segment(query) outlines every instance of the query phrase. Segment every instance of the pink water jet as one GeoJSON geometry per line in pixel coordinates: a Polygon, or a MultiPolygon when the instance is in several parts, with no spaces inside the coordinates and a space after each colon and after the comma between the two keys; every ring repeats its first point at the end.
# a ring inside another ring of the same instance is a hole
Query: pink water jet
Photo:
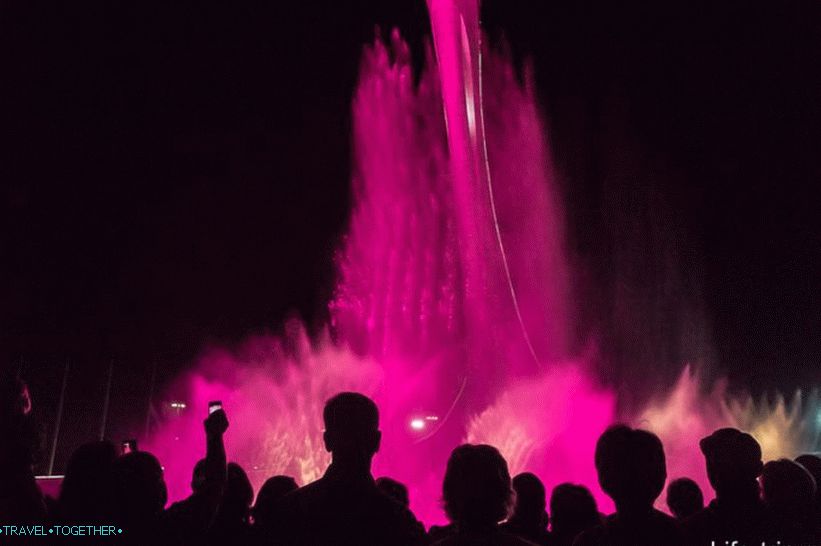
{"type": "MultiPolygon", "coordinates": [[[[492,443],[501,449],[515,472],[530,470],[540,475],[549,487],[565,480],[588,485],[605,508],[612,506],[597,487],[592,454],[599,434],[618,418],[655,430],[666,443],[671,477],[694,475],[707,489],[696,441],[713,428],[726,424],[762,427],[778,411],[743,421],[753,410],[727,399],[723,392],[702,395],[697,379],[687,372],[671,393],[653,401],[637,416],[618,415],[616,393],[598,382],[586,359],[568,353],[575,326],[570,304],[572,276],[565,257],[562,213],[543,125],[528,72],[521,86],[507,57],[481,46],[477,2],[430,0],[436,54],[429,47],[425,70],[414,85],[408,48],[395,32],[387,44],[378,40],[364,51],[353,106],[353,201],[349,229],[337,256],[338,278],[328,332],[312,341],[297,322],[288,325],[285,336],[253,338],[234,351],[210,351],[194,369],[169,388],[169,395],[189,401],[187,409],[167,421],[147,444],[163,460],[172,499],[187,495],[192,464],[203,454],[201,424],[208,400],[221,399],[232,423],[226,438],[229,457],[246,467],[256,488],[269,476],[285,472],[304,484],[320,476],[330,460],[321,443],[323,401],[340,390],[357,390],[372,396],[380,406],[384,444],[375,461],[375,475],[389,475],[409,485],[413,510],[427,525],[445,520],[439,505],[442,474],[449,451],[463,441],[492,443]]],[[[805,436],[800,430],[791,437],[777,437],[768,455],[796,449],[805,436]]],[[[782,409],[782,424],[803,422],[801,416],[782,409]]]]}

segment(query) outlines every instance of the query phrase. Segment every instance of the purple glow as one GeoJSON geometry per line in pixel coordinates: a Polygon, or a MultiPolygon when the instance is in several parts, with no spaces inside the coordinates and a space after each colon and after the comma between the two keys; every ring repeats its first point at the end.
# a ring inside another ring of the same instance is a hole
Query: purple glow
{"type": "Polygon", "coordinates": [[[417,88],[413,84],[407,47],[395,33],[387,46],[378,41],[364,52],[353,106],[354,202],[348,234],[338,255],[338,284],[332,303],[330,333],[310,341],[299,323],[289,323],[285,336],[254,338],[235,351],[211,351],[167,393],[185,404],[146,444],[164,462],[171,499],[187,496],[192,466],[203,453],[201,428],[209,400],[221,400],[232,424],[226,438],[229,457],[245,466],[256,488],[271,474],[290,474],[303,484],[319,477],[330,460],[322,443],[321,410],[325,400],[340,390],[357,390],[372,396],[380,406],[384,444],[374,463],[375,475],[389,475],[409,485],[413,510],[427,525],[445,521],[439,503],[442,476],[449,451],[464,440],[499,446],[513,472],[534,471],[551,487],[564,480],[588,485],[604,510],[613,506],[598,488],[592,455],[598,435],[618,417],[657,432],[666,444],[670,478],[686,475],[696,478],[710,495],[696,441],[718,425],[733,424],[752,430],[770,456],[792,453],[807,441],[801,413],[818,402],[784,404],[758,411],[752,403],[729,400],[721,390],[703,396],[697,378],[685,371],[675,389],[634,416],[618,416],[616,394],[598,382],[584,359],[569,353],[571,274],[565,257],[562,209],[557,198],[545,133],[527,74],[524,87],[518,85],[509,61],[500,54],[481,52],[477,1],[430,0],[436,55],[431,50],[417,88]]]}

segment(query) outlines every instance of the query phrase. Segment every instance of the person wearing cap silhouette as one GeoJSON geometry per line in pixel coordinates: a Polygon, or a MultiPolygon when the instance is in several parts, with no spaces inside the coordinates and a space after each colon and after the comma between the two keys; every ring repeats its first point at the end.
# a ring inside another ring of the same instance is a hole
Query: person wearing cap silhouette
{"type": "Polygon", "coordinates": [[[701,440],[699,446],[705,458],[708,479],[717,497],[703,509],[683,522],[685,541],[689,544],[723,544],[727,541],[738,541],[743,544],[758,544],[769,538],[770,529],[768,513],[761,499],[758,480],[763,468],[761,447],[751,435],[733,428],[721,428],[701,440]]]}

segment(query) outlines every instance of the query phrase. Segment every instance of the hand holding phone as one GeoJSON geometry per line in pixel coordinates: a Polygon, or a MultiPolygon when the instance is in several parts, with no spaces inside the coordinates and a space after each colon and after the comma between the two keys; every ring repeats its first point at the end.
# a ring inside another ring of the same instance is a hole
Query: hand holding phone
{"type": "Polygon", "coordinates": [[[137,439],[126,439],[121,442],[121,454],[123,455],[137,451],[137,439]]]}
{"type": "Polygon", "coordinates": [[[204,422],[206,433],[212,435],[221,435],[228,429],[228,421],[225,413],[222,407],[221,401],[210,401],[208,407],[208,416],[204,422]]]}

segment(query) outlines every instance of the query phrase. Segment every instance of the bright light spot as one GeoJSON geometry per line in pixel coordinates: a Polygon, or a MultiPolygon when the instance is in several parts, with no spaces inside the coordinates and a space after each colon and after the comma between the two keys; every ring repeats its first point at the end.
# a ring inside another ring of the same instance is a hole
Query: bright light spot
{"type": "Polygon", "coordinates": [[[183,402],[170,402],[170,407],[174,409],[184,409],[188,406],[183,402]]]}
{"type": "Polygon", "coordinates": [[[411,419],[409,424],[411,429],[417,431],[421,431],[427,428],[428,424],[431,422],[435,422],[439,420],[439,417],[435,415],[424,415],[426,416],[415,417],[411,419]]]}

